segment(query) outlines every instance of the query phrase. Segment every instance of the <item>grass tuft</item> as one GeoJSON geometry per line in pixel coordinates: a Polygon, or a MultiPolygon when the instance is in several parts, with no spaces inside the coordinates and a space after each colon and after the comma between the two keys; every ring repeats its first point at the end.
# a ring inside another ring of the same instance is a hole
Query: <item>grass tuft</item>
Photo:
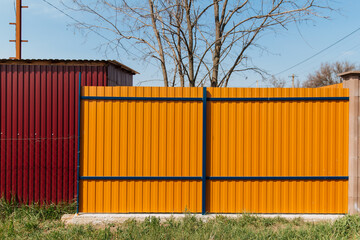
{"type": "Polygon", "coordinates": [[[13,200],[11,201],[7,201],[1,197],[0,202],[0,222],[10,217],[14,219],[33,218],[37,218],[40,220],[55,220],[60,219],[63,214],[70,213],[74,213],[76,208],[76,203],[68,204],[69,203],[49,204],[44,204],[42,205],[35,203],[29,205],[21,204],[13,200]]]}
{"type": "Polygon", "coordinates": [[[319,222],[315,223],[305,222],[301,219],[288,220],[280,217],[274,218],[264,218],[248,214],[240,215],[236,218],[229,218],[222,216],[218,216],[205,222],[194,215],[187,213],[185,217],[181,219],[170,218],[164,221],[160,221],[160,219],[155,217],[148,217],[144,222],[138,222],[133,219],[128,220],[122,224],[109,224],[101,227],[88,225],[71,225],[65,226],[60,220],[61,216],[66,213],[75,213],[75,204],[43,205],[34,204],[29,206],[19,204],[14,201],[8,202],[0,198],[0,239],[196,239],[292,239],[360,239],[360,215],[348,215],[333,222],[319,222]]]}

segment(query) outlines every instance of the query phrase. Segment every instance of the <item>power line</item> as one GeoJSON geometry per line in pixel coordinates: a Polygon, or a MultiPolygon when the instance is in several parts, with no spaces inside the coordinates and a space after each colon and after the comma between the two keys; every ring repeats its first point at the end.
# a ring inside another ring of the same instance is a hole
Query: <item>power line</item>
{"type": "MultiPolygon", "coordinates": [[[[91,28],[88,28],[87,25],[81,22],[65,12],[51,3],[46,0],[41,0],[51,6],[57,10],[77,23],[87,28],[94,33],[106,40],[110,43],[115,44],[113,41],[103,35],[91,28]]],[[[152,65],[157,67],[158,66],[149,61],[147,61],[143,59],[146,63],[147,62],[152,65]]],[[[140,58],[140,57],[133,53],[129,51],[128,51],[129,53],[138,58],[140,58]]]]}
{"type": "Polygon", "coordinates": [[[13,6],[15,17],[16,15],[16,0],[14,0],[13,2],[13,6]]]}
{"type": "MultiPolygon", "coordinates": [[[[46,0],[42,0],[46,3],[54,8],[68,17],[79,24],[85,27],[88,27],[85,24],[79,21],[73,17],[57,7],[51,3],[46,0]]],[[[99,36],[110,42],[112,42],[111,40],[94,30],[90,28],[88,29],[93,32],[99,36]]]]}
{"type": "Polygon", "coordinates": [[[359,27],[347,35],[342,38],[338,40],[332,44],[323,49],[311,56],[296,64],[274,75],[275,76],[276,76],[294,68],[300,65],[317,56],[330,48],[344,40],[355,33],[360,30],[360,27],[359,27]]]}
{"type": "Polygon", "coordinates": [[[251,84],[247,87],[250,88],[254,86],[254,85],[258,83],[258,80],[255,81],[251,84]]]}

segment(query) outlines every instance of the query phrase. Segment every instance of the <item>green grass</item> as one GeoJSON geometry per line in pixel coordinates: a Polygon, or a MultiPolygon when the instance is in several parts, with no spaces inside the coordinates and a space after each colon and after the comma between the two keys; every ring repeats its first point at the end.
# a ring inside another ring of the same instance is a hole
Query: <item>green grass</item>
{"type": "Polygon", "coordinates": [[[243,215],[233,219],[220,216],[206,222],[203,221],[190,214],[181,220],[169,219],[164,222],[160,222],[158,218],[148,218],[141,223],[131,219],[122,224],[110,224],[105,226],[77,225],[71,225],[65,226],[60,220],[61,216],[66,213],[74,213],[75,209],[75,204],[66,204],[41,206],[35,205],[27,206],[18,204],[14,202],[7,202],[0,199],[0,239],[314,239],[318,240],[323,239],[360,239],[360,215],[346,216],[332,223],[328,222],[321,222],[313,223],[305,222],[301,219],[287,220],[283,218],[264,218],[248,215],[243,215]]]}

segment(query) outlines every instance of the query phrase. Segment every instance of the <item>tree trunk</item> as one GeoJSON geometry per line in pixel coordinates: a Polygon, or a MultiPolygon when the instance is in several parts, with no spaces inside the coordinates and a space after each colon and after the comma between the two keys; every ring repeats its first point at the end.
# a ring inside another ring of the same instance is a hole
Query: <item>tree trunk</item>
{"type": "Polygon", "coordinates": [[[221,43],[221,33],[219,15],[219,7],[218,0],[214,0],[214,10],[215,30],[215,40],[213,56],[213,68],[211,80],[211,87],[217,87],[218,85],[218,72],[220,59],[221,43]]]}
{"type": "Polygon", "coordinates": [[[177,50],[178,54],[177,58],[178,64],[178,71],[180,79],[180,86],[183,87],[185,86],[184,74],[183,70],[182,61],[182,57],[181,50],[182,52],[181,45],[181,35],[180,31],[182,19],[182,15],[180,5],[178,1],[177,2],[178,5],[177,10],[176,16],[177,24],[177,50]]]}
{"type": "Polygon", "coordinates": [[[167,87],[169,86],[167,72],[165,60],[165,56],[164,52],[160,35],[158,30],[157,27],[156,19],[154,13],[154,5],[152,0],[148,0],[149,5],[151,13],[152,26],[159,48],[159,54],[161,65],[162,72],[164,80],[164,86],[167,87]]]}
{"type": "Polygon", "coordinates": [[[193,45],[193,28],[191,20],[191,1],[185,0],[186,10],[187,28],[189,36],[188,43],[188,47],[189,67],[189,75],[188,73],[189,81],[189,86],[191,87],[195,87],[194,70],[194,59],[193,50],[194,52],[193,45]]]}

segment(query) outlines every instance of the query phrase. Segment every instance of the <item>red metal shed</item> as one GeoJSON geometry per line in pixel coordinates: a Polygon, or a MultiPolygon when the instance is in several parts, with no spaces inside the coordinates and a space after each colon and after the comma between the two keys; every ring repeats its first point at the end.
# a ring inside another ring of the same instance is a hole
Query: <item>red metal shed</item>
{"type": "Polygon", "coordinates": [[[82,76],[81,81],[81,86],[132,86],[132,76],[138,72],[116,61],[96,60],[16,60],[0,59],[0,192],[0,196],[5,196],[7,200],[13,196],[19,201],[27,203],[34,202],[49,202],[72,201],[76,196],[76,160],[78,117],[78,80],[80,71],[82,76]]]}

